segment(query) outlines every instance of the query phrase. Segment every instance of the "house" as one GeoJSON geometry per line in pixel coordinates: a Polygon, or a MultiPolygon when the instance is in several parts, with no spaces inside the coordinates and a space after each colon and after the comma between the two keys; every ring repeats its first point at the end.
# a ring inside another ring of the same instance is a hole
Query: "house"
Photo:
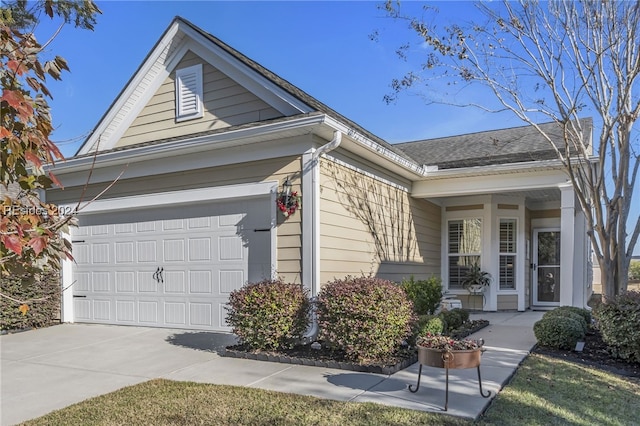
{"type": "Polygon", "coordinates": [[[397,281],[412,275],[419,279],[440,274],[447,293],[460,296],[465,307],[488,310],[522,310],[563,305],[585,306],[590,290],[587,277],[589,245],[585,235],[585,222],[561,166],[532,128],[525,127],[392,145],[374,135],[196,26],[177,16],[170,25],[74,157],[55,166],[55,172],[66,188],[47,191],[47,200],[70,209],[101,194],[78,213],[79,227],[70,231],[75,261],[63,265],[63,321],[68,321],[217,330],[226,330],[224,305],[230,292],[247,282],[273,277],[304,284],[315,295],[326,281],[349,275],[372,275],[397,281]],[[465,269],[477,262],[495,278],[483,295],[471,295],[460,286],[465,269]],[[277,207],[288,184],[302,200],[298,209],[287,218],[277,207]]]}

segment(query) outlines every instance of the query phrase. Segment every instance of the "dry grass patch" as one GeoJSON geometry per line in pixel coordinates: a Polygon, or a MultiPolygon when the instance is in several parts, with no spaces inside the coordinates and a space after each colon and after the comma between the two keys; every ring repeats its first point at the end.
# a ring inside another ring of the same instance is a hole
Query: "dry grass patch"
{"type": "Polygon", "coordinates": [[[171,381],[159,379],[124,388],[112,393],[90,399],[25,423],[25,425],[95,425],[107,426],[141,424],[158,425],[360,425],[467,425],[471,422],[448,416],[385,406],[371,403],[354,403],[326,400],[313,397],[282,393],[251,388],[171,381]]]}

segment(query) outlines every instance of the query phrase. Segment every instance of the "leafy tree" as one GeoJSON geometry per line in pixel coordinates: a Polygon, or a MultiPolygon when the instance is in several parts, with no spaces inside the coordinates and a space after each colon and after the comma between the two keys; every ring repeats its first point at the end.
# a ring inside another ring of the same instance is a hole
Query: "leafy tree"
{"type": "MultiPolygon", "coordinates": [[[[59,270],[61,257],[71,258],[71,244],[60,235],[73,222],[73,216],[60,211],[57,206],[42,201],[38,194],[46,189],[61,185],[53,173],[44,171],[44,167],[64,158],[50,138],[53,129],[50,111],[46,98],[53,98],[46,86],[47,77],[60,80],[63,71],[70,71],[66,62],[60,55],[49,61],[42,62],[39,58],[52,39],[41,45],[36,39],[34,32],[40,18],[59,19],[62,25],[69,24],[85,29],[94,29],[96,15],[101,12],[91,0],[75,1],[60,1],[44,0],[33,2],[19,0],[0,8],[0,82],[2,89],[0,100],[0,210],[0,277],[4,283],[11,279],[22,279],[24,286],[37,282],[39,275],[48,270],[59,270]]],[[[29,301],[14,298],[0,287],[0,296],[12,300],[20,305],[20,310],[26,315],[29,301]]]]}
{"type": "MultiPolygon", "coordinates": [[[[604,300],[610,299],[627,288],[629,263],[640,232],[640,217],[630,217],[633,195],[639,164],[638,140],[632,129],[640,114],[640,92],[638,87],[640,71],[640,2],[580,0],[553,0],[546,2],[527,0],[478,3],[478,7],[486,21],[438,28],[437,9],[426,5],[418,16],[405,13],[398,2],[387,0],[384,7],[388,16],[406,25],[422,49],[412,49],[411,42],[401,46],[397,53],[405,60],[414,52],[420,52],[420,66],[392,82],[392,93],[386,96],[387,102],[393,102],[401,92],[414,89],[429,90],[435,81],[443,98],[428,101],[453,104],[453,93],[442,93],[442,87],[454,87],[456,92],[465,86],[488,88],[500,110],[510,111],[522,120],[536,128],[553,149],[570,179],[587,221],[588,234],[601,269],[604,300]],[[542,118],[556,122],[564,132],[561,140],[554,139],[537,125],[542,118]],[[579,117],[592,114],[597,128],[592,141],[591,128],[579,117]]],[[[486,103],[472,105],[487,110],[497,110],[486,103]]]]}

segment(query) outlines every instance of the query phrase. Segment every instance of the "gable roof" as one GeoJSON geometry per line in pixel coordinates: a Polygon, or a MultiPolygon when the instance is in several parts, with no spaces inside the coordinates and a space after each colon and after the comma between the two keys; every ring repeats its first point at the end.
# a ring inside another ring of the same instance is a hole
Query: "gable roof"
{"type": "MultiPolygon", "coordinates": [[[[139,92],[153,92],[148,80],[160,79],[162,74],[156,68],[165,67],[171,62],[171,56],[179,54],[179,46],[183,44],[186,37],[196,40],[210,49],[215,49],[218,56],[222,56],[223,60],[234,61],[236,69],[244,67],[241,71],[249,80],[258,78],[258,83],[248,88],[260,91],[263,96],[268,96],[267,101],[284,101],[281,110],[285,116],[292,116],[320,112],[332,117],[372,141],[406,160],[413,161],[408,155],[339,113],[258,63],[233,48],[216,37],[206,32],[182,17],[176,16],[153,48],[103,116],[90,135],[77,152],[76,156],[89,155],[98,145],[101,152],[108,152],[113,150],[120,134],[115,129],[127,114],[132,114],[135,109],[131,106],[145,98],[139,92]],[[100,142],[104,135],[112,141],[100,142]],[[149,87],[142,87],[145,83],[149,87]],[[265,95],[264,91],[270,92],[265,95]]],[[[185,135],[186,139],[194,135],[185,135]]],[[[256,127],[262,122],[255,122],[256,127]]],[[[246,79],[240,83],[247,84],[246,79]]],[[[156,143],[167,142],[163,140],[156,143]]]]}
{"type": "MultiPolygon", "coordinates": [[[[481,132],[395,144],[396,148],[400,149],[420,164],[446,169],[535,161],[552,160],[557,158],[555,151],[551,148],[548,141],[541,137],[539,131],[532,125],[481,132]]],[[[563,137],[559,124],[555,122],[550,122],[538,125],[551,139],[561,141],[563,137]]],[[[580,119],[580,124],[586,135],[591,135],[592,122],[590,118],[580,119]]]]}

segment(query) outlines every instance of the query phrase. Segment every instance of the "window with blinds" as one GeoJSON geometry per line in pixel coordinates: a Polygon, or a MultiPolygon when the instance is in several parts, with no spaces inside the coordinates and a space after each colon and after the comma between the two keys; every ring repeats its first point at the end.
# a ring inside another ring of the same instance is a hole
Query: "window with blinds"
{"type": "Polygon", "coordinates": [[[202,64],[198,64],[189,67],[176,70],[175,79],[176,101],[176,120],[181,121],[203,117],[203,107],[202,103],[203,93],[203,87],[202,64]]]}
{"type": "Polygon", "coordinates": [[[482,229],[482,220],[479,218],[470,219],[452,220],[448,221],[448,283],[450,289],[462,289],[462,281],[471,267],[475,264],[479,265],[481,261],[482,229]]]}
{"type": "Polygon", "coordinates": [[[499,259],[499,287],[506,290],[515,289],[515,271],[517,248],[517,219],[500,219],[499,230],[499,248],[500,252],[499,259]]]}

